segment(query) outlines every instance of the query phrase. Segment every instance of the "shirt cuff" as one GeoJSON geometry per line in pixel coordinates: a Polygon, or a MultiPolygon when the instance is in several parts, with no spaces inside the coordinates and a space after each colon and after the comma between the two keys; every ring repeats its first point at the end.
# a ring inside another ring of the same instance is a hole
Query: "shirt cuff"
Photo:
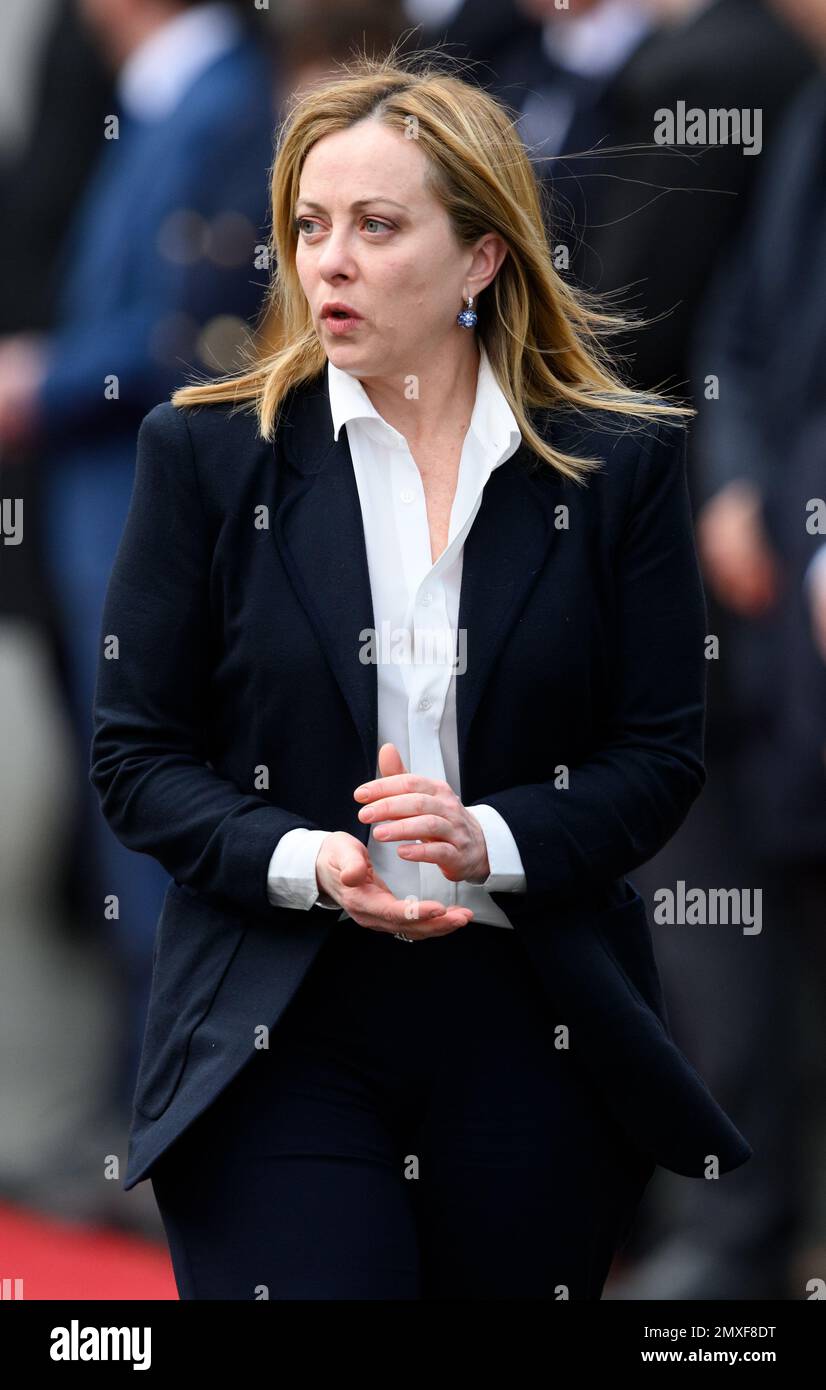
{"type": "Polygon", "coordinates": [[[316,861],[322,844],[332,832],[299,827],[288,831],[279,839],[268,866],[267,879],[267,895],[271,905],[308,911],[316,906],[340,909],[340,904],[319,890],[315,869],[316,861]]]}
{"type": "Polygon", "coordinates": [[[527,887],[526,877],[520,854],[511,830],[499,812],[491,806],[483,804],[466,807],[479,823],[485,838],[491,875],[478,886],[488,891],[505,892],[525,892],[527,887]]]}

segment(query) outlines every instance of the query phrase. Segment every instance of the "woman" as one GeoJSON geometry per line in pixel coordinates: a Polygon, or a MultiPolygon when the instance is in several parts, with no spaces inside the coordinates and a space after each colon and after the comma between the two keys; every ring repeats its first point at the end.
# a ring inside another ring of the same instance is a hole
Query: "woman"
{"type": "Polygon", "coordinates": [[[273,303],[284,324],[283,348],[241,377],[183,388],[142,423],[134,492],[104,611],[91,776],[109,823],[127,846],[155,856],[173,877],[161,915],[125,1187],[152,1176],[182,1298],[597,1298],[655,1165],[714,1180],[752,1153],[669,1036],[643,903],[625,876],[671,837],[703,785],[704,603],[693,544],[679,408],[623,389],[597,345],[607,320],[554,274],[534,174],[505,112],[488,95],[419,59],[364,61],[297,101],[281,132],[273,173],[273,303]]]}

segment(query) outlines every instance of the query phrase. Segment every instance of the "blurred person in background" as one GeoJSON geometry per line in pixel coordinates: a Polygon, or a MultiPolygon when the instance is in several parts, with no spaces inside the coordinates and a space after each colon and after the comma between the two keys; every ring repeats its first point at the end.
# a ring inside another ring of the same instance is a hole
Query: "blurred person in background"
{"type": "MultiPolygon", "coordinates": [[[[793,105],[764,174],[750,223],[719,278],[702,323],[695,352],[697,374],[720,384],[701,400],[696,432],[702,487],[696,534],[708,586],[727,615],[724,643],[735,686],[739,736],[731,766],[732,794],[743,834],[778,877],[776,934],[783,940],[783,968],[768,974],[763,994],[743,1002],[734,977],[742,979],[746,949],[733,959],[727,987],[742,1044],[728,1061],[729,1083],[721,1088],[753,1131],[762,1108],[767,1139],[779,1126],[798,1143],[796,1164],[788,1139],[763,1191],[761,1226],[785,1212],[796,1238],[800,1261],[789,1296],[802,1298],[806,1278],[826,1277],[826,1193],[822,1188],[824,1067],[822,1018],[826,989],[826,492],[826,77],[821,70],[793,105]]],[[[749,1225],[724,1221],[704,1203],[692,1215],[695,1233],[717,1259],[755,1258],[749,1225]]],[[[826,65],[826,9],[820,0],[774,0],[780,13],[799,26],[826,65]]],[[[745,1190],[760,1176],[759,1152],[745,1190]]]]}
{"type": "MultiPolygon", "coordinates": [[[[105,1056],[118,1020],[112,1004],[112,961],[102,923],[92,920],[85,888],[82,837],[73,808],[86,792],[66,713],[68,693],[64,638],[44,570],[40,521],[40,475],[0,446],[0,495],[19,509],[20,534],[0,544],[0,713],[4,735],[0,751],[0,1093],[0,1195],[65,1215],[100,1212],[100,1188],[90,1196],[88,1156],[75,1141],[86,1132],[106,1075],[105,1056]],[[59,1183],[55,1181],[54,1155],[62,1154],[59,1183]]],[[[2,160],[0,174],[0,335],[49,331],[54,324],[59,287],[54,253],[96,164],[104,118],[112,109],[113,79],[71,0],[54,0],[29,9],[19,0],[0,9],[0,64],[2,68],[2,160]]],[[[115,1209],[124,1215],[130,1207],[120,1199],[115,1209]]]]}
{"type": "Polygon", "coordinates": [[[13,144],[0,165],[0,262],[7,271],[0,280],[0,335],[52,327],[59,287],[53,254],[99,153],[104,117],[112,109],[113,77],[77,9],[76,0],[56,0],[40,38],[29,78],[33,87],[25,104],[30,110],[30,121],[21,138],[13,144]],[[68,108],[72,113],[71,131],[67,132],[65,117],[68,108]]]}
{"type": "Polygon", "coordinates": [[[618,339],[617,350],[627,354],[629,380],[646,390],[665,386],[694,395],[687,348],[695,315],[714,265],[743,220],[761,161],[737,143],[656,145],[656,113],[684,101],[687,108],[762,108],[761,147],[769,147],[786,104],[814,67],[806,47],[758,0],[573,0],[562,10],[551,0],[518,0],[523,10],[541,23],[539,41],[525,36],[501,57],[497,90],[518,109],[520,133],[550,186],[554,239],[569,250],[571,274],[582,286],[616,298],[623,311],[641,315],[646,325],[618,339]]]}
{"type": "MultiPolygon", "coordinates": [[[[149,408],[169,395],[193,367],[210,376],[229,368],[246,342],[266,287],[267,171],[272,161],[275,108],[271,65],[249,23],[249,5],[178,0],[79,0],[79,12],[116,78],[117,107],[100,131],[100,160],[60,253],[57,323],[47,334],[11,334],[0,340],[0,447],[6,460],[35,460],[42,471],[44,553],[64,635],[78,760],[87,766],[94,678],[102,638],[100,623],[104,592],[131,495],[138,424],[149,408]]],[[[155,927],[168,878],[154,859],[126,851],[109,830],[84,776],[84,822],[100,917],[113,935],[122,960],[126,1002],[124,1054],[117,1062],[116,1100],[127,1123],[146,1011],[155,927]]]]}
{"type": "MultiPolygon", "coordinates": [[[[104,119],[113,108],[113,78],[77,9],[75,0],[56,0],[42,22],[25,79],[32,89],[18,100],[31,117],[0,168],[0,262],[6,270],[0,280],[0,342],[22,334],[47,333],[55,325],[60,289],[55,253],[92,172],[99,153],[104,119]],[[72,110],[71,130],[67,132],[65,112],[72,110]]],[[[40,532],[40,476],[37,468],[18,468],[12,449],[0,443],[0,493],[19,498],[25,521],[25,543],[0,547],[0,615],[28,623],[46,645],[45,654],[61,687],[66,691],[65,635],[55,613],[54,600],[44,574],[40,532]]],[[[69,891],[66,901],[82,901],[82,876],[75,871],[83,850],[67,834],[65,864],[57,874],[69,891]]]]}
{"type": "MultiPolygon", "coordinates": [[[[808,1021],[806,984],[823,1011],[826,836],[826,690],[822,654],[824,536],[808,532],[806,504],[826,490],[826,279],[826,191],[824,81],[818,76],[793,101],[765,161],[741,236],[727,249],[698,316],[692,362],[700,413],[695,430],[697,537],[710,605],[710,630],[719,644],[710,679],[725,680],[725,706],[710,704],[715,740],[703,815],[689,815],[675,838],[637,877],[641,890],[676,881],[759,888],[763,895],[762,931],[747,938],[732,926],[667,928],[656,935],[657,959],[675,991],[674,1030],[755,1139],[755,1161],[731,1183],[724,1200],[712,1183],[672,1198],[658,1237],[635,1270],[613,1287],[616,1298],[803,1297],[806,1279],[823,1275],[822,1255],[800,1253],[823,1239],[824,1221],[810,1183],[818,1165],[802,1158],[821,1142],[822,1102],[804,1103],[822,1093],[823,1067],[807,1061],[822,1056],[822,1029],[808,1021]]],[[[820,18],[800,27],[805,37],[816,39],[826,20],[820,3],[807,12],[820,18]]],[[[798,23],[804,6],[777,2],[780,15],[798,23]]]]}

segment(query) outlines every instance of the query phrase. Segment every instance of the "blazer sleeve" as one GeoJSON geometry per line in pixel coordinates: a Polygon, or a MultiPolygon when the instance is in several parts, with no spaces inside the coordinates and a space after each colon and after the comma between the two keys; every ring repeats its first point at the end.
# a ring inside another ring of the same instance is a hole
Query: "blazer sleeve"
{"type": "Polygon", "coordinates": [[[500,812],[514,835],[524,866],[528,893],[576,894],[589,888],[596,878],[611,879],[624,875],[652,857],[675,833],[705,783],[704,748],[707,674],[704,647],[707,624],[706,606],[695,546],[686,469],[687,436],[684,426],[657,425],[639,452],[627,515],[617,543],[615,578],[616,648],[609,700],[610,714],[601,745],[585,760],[570,768],[568,789],[557,788],[552,780],[516,786],[479,798],[500,812]]]}
{"type": "Polygon", "coordinates": [[[322,829],[314,823],[244,791],[211,768],[204,740],[210,645],[209,584],[211,541],[199,494],[189,429],[183,414],[166,401],[145,416],[138,435],[135,479],[128,514],[110,576],[101,621],[89,778],[99,797],[103,814],[122,845],[155,857],[176,881],[226,906],[273,914],[267,892],[267,871],[277,841],[292,828],[322,829]]]}

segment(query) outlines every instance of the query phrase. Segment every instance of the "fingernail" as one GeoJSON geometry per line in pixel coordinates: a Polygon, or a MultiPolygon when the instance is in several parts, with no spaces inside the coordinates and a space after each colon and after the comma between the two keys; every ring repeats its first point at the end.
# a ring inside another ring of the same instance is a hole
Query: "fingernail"
{"type": "Polygon", "coordinates": [[[367,789],[365,786],[361,786],[356,788],[354,793],[354,797],[360,799],[364,799],[367,795],[367,789]]]}

